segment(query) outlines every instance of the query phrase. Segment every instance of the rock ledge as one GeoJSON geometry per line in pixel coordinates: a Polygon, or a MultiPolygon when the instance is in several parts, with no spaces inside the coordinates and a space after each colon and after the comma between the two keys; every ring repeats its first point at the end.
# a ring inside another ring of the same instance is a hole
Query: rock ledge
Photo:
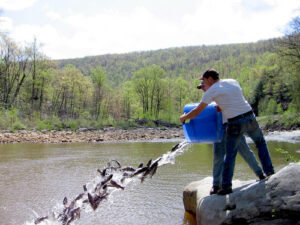
{"type": "Polygon", "coordinates": [[[241,225],[246,224],[265,225],[270,224],[275,225],[280,224],[289,225],[300,224],[300,163],[291,163],[269,178],[262,181],[244,181],[246,182],[236,181],[233,182],[233,193],[225,196],[221,196],[215,195],[209,196],[209,190],[211,186],[212,178],[206,178],[200,181],[193,182],[185,187],[183,194],[183,198],[185,210],[196,215],[198,225],[238,224],[241,225]]]}

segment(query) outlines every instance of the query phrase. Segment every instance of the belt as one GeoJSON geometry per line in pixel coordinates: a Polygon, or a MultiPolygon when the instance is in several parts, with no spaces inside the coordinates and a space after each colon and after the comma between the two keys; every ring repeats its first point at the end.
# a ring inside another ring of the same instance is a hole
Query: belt
{"type": "Polygon", "coordinates": [[[228,122],[231,122],[238,119],[243,118],[254,113],[253,112],[252,110],[250,111],[245,113],[232,118],[228,119],[228,122]]]}

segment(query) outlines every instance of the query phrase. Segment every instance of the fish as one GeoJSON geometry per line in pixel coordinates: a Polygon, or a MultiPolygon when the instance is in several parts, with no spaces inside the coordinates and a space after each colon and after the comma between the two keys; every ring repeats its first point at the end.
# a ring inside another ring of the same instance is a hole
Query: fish
{"type": "Polygon", "coordinates": [[[141,179],[141,181],[142,183],[150,172],[149,166],[148,168],[144,173],[141,179]]]}
{"type": "Polygon", "coordinates": [[[128,166],[126,167],[124,167],[120,170],[125,171],[132,172],[136,170],[135,168],[128,166]]]}
{"type": "Polygon", "coordinates": [[[150,159],[146,165],[148,167],[151,165],[152,161],[152,159],[150,159]]]}
{"type": "Polygon", "coordinates": [[[96,170],[100,173],[100,174],[102,177],[106,176],[106,174],[107,168],[103,169],[102,171],[99,169],[96,170]]]}
{"type": "Polygon", "coordinates": [[[131,174],[131,177],[135,176],[146,171],[147,169],[148,171],[148,167],[146,166],[141,168],[140,168],[135,171],[135,172],[131,174]]]}
{"type": "Polygon", "coordinates": [[[99,204],[104,198],[105,200],[108,195],[108,193],[103,193],[105,194],[97,195],[95,196],[94,201],[95,203],[99,205],[99,204]]]}
{"type": "Polygon", "coordinates": [[[45,220],[46,219],[48,219],[48,216],[43,216],[45,217],[40,217],[35,220],[34,223],[34,224],[38,224],[45,220]]]}
{"type": "Polygon", "coordinates": [[[150,171],[150,178],[152,178],[152,176],[156,173],[158,166],[158,160],[156,163],[152,164],[151,168],[149,169],[150,171]]]}
{"type": "Polygon", "coordinates": [[[179,142],[178,144],[174,145],[171,150],[171,152],[173,152],[178,149],[178,148],[180,144],[179,142]]]}
{"type": "Polygon", "coordinates": [[[112,180],[111,179],[110,183],[112,186],[120,189],[124,190],[125,188],[117,183],[116,181],[112,180]]]}
{"type": "Polygon", "coordinates": [[[158,161],[156,161],[149,167],[148,168],[143,175],[141,179],[141,181],[142,183],[149,174],[151,175],[151,179],[152,177],[156,172],[158,165],[158,161]]]}
{"type": "Polygon", "coordinates": [[[75,199],[75,201],[77,201],[83,197],[84,195],[84,193],[82,193],[78,195],[75,199]]]}
{"type": "Polygon", "coordinates": [[[114,159],[110,161],[112,161],[116,162],[116,163],[118,166],[118,168],[121,168],[121,165],[119,161],[114,159]]]}
{"type": "Polygon", "coordinates": [[[99,205],[100,202],[108,196],[108,193],[107,193],[100,195],[96,195],[94,198],[89,192],[88,195],[88,200],[93,209],[96,210],[99,205]]]}
{"type": "Polygon", "coordinates": [[[94,200],[94,199],[90,193],[88,193],[88,200],[94,211],[95,210],[96,210],[98,206],[98,205],[94,200]]]}
{"type": "Polygon", "coordinates": [[[162,156],[161,156],[155,160],[152,164],[153,165],[157,162],[158,163],[161,159],[162,161],[162,156]]]}
{"type": "Polygon", "coordinates": [[[68,203],[67,197],[64,197],[63,202],[63,204],[66,208],[68,203]]]}
{"type": "Polygon", "coordinates": [[[82,204],[83,203],[88,203],[89,201],[90,200],[87,199],[83,200],[82,204]]]}
{"type": "Polygon", "coordinates": [[[83,188],[84,192],[87,192],[87,188],[86,185],[83,185],[83,188]]]}
{"type": "Polygon", "coordinates": [[[112,174],[108,176],[106,180],[105,178],[105,180],[101,182],[101,186],[105,185],[108,181],[112,179],[113,175],[114,174],[112,174]]]}
{"type": "Polygon", "coordinates": [[[75,209],[70,212],[70,216],[66,223],[64,224],[68,225],[75,220],[80,218],[80,207],[79,207],[75,209]]]}

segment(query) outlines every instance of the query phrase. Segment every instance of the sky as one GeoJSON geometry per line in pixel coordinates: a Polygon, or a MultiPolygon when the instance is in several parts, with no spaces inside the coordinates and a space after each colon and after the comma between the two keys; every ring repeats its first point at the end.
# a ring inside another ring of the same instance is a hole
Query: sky
{"type": "Polygon", "coordinates": [[[21,46],[32,43],[35,38],[41,45],[40,50],[51,59],[79,58],[87,56],[154,50],[175,47],[207,45],[214,45],[255,42],[283,36],[287,24],[295,17],[300,15],[300,0],[0,0],[0,31],[6,33],[21,46]]]}

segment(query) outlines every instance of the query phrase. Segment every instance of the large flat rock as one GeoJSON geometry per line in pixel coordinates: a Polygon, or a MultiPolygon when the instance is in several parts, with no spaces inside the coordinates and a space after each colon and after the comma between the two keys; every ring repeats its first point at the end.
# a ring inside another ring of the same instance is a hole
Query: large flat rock
{"type": "Polygon", "coordinates": [[[300,163],[292,163],[279,171],[274,175],[262,181],[233,181],[233,193],[225,196],[221,196],[215,195],[209,196],[209,191],[211,187],[212,178],[206,178],[200,181],[193,182],[185,187],[183,194],[184,205],[186,210],[196,215],[197,220],[197,224],[202,225],[235,224],[257,224],[261,225],[266,224],[300,224],[300,163]]]}

